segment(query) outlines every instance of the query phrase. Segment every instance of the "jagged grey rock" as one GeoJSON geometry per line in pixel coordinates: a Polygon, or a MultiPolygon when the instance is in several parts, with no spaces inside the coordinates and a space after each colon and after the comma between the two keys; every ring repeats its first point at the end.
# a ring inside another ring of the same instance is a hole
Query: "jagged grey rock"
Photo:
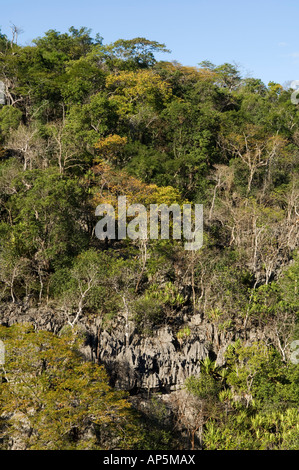
{"type": "MultiPolygon", "coordinates": [[[[88,359],[97,361],[107,368],[113,384],[116,388],[132,391],[136,390],[169,391],[180,389],[188,376],[200,374],[200,363],[209,353],[208,345],[209,341],[203,330],[202,326],[193,325],[190,332],[190,336],[184,341],[179,343],[174,332],[170,326],[164,326],[153,330],[152,335],[148,336],[138,334],[133,323],[120,315],[116,318],[112,327],[104,329],[98,319],[93,322],[83,319],[78,325],[86,331],[87,341],[83,351],[88,359]]],[[[67,323],[63,313],[47,307],[35,308],[27,308],[23,305],[10,304],[0,307],[0,323],[9,326],[15,323],[33,323],[37,329],[42,329],[58,333],[67,323]]]]}

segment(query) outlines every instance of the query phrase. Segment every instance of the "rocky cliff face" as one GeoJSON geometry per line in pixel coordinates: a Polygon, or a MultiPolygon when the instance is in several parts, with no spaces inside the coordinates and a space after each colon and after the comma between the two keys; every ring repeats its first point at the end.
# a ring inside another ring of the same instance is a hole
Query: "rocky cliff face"
{"type": "Polygon", "coordinates": [[[167,391],[175,390],[182,387],[188,376],[199,374],[199,363],[209,354],[205,338],[197,332],[193,333],[184,344],[179,344],[170,327],[165,326],[153,332],[151,337],[141,337],[134,334],[133,327],[128,341],[120,330],[103,331],[99,338],[99,353],[98,358],[100,362],[106,365],[115,387],[124,388],[132,392],[136,390],[167,391]]]}
{"type": "MultiPolygon", "coordinates": [[[[200,371],[200,361],[212,353],[219,363],[221,363],[223,350],[228,343],[229,337],[223,338],[215,336],[212,324],[206,324],[202,322],[200,316],[194,315],[188,324],[190,334],[179,342],[176,334],[170,326],[164,326],[153,330],[150,336],[141,335],[136,332],[133,322],[128,321],[122,316],[117,317],[109,328],[103,328],[100,319],[84,319],[77,325],[86,333],[86,343],[83,351],[87,358],[105,365],[111,378],[111,382],[116,388],[128,390],[132,394],[141,391],[156,391],[169,392],[182,388],[187,377],[191,375],[198,375],[200,371]]],[[[44,329],[57,333],[68,325],[63,314],[47,307],[35,308],[29,308],[24,305],[8,304],[0,308],[0,323],[9,326],[15,323],[32,323],[36,329],[44,329]]]]}
{"type": "MultiPolygon", "coordinates": [[[[165,393],[177,391],[183,388],[186,378],[192,375],[197,376],[200,372],[200,361],[209,356],[220,366],[224,364],[224,354],[228,345],[239,337],[244,337],[244,331],[238,331],[237,327],[220,330],[211,322],[205,320],[198,314],[191,317],[184,323],[188,328],[188,335],[179,341],[176,331],[169,325],[153,329],[150,335],[142,335],[138,333],[133,322],[127,320],[122,314],[117,317],[105,329],[100,318],[83,317],[77,325],[86,337],[85,345],[82,351],[88,359],[105,365],[111,379],[111,383],[114,387],[128,391],[133,395],[139,392],[160,392],[165,393]]],[[[15,323],[32,323],[36,329],[42,329],[57,333],[65,328],[71,328],[62,312],[46,306],[35,308],[20,304],[9,303],[0,307],[0,324],[10,326],[15,323]]],[[[251,328],[247,336],[248,341],[257,340],[266,333],[261,330],[251,328]]],[[[266,336],[271,336],[270,330],[266,336]]]]}
{"type": "MultiPolygon", "coordinates": [[[[179,443],[182,449],[190,449],[190,432],[193,428],[193,418],[194,410],[191,397],[184,388],[185,380],[192,375],[198,376],[200,372],[200,362],[208,356],[216,361],[217,365],[224,365],[224,354],[229,344],[240,337],[244,339],[244,327],[239,329],[235,324],[233,328],[219,329],[215,324],[204,319],[200,314],[185,318],[184,326],[186,326],[188,334],[183,337],[177,336],[177,331],[169,325],[154,329],[149,335],[141,335],[136,329],[134,323],[120,314],[105,328],[101,319],[85,317],[76,325],[86,338],[82,351],[86,358],[104,365],[110,377],[111,385],[118,389],[126,390],[130,393],[133,406],[150,419],[153,412],[153,396],[159,409],[164,411],[163,423],[169,422],[175,423],[176,431],[180,434],[179,443]]],[[[49,307],[34,308],[21,304],[10,304],[0,306],[0,324],[10,326],[16,323],[31,323],[36,328],[58,333],[64,329],[71,328],[62,312],[49,307]]],[[[252,328],[245,333],[249,342],[257,340],[264,335],[271,337],[271,331],[266,332],[258,328],[252,328]]],[[[197,441],[194,448],[200,448],[200,436],[192,436],[197,441]]],[[[12,444],[12,448],[23,449],[18,440],[12,444]]]]}

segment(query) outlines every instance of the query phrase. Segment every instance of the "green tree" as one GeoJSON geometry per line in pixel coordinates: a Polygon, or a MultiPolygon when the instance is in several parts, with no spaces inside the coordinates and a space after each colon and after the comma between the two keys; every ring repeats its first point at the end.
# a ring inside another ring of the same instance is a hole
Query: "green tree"
{"type": "Polygon", "coordinates": [[[43,331],[35,332],[32,326],[24,325],[16,325],[10,328],[0,327],[0,335],[6,346],[4,381],[2,380],[0,396],[1,420],[1,436],[4,448],[17,440],[22,449],[33,450],[108,449],[130,449],[139,442],[138,431],[134,415],[124,393],[115,391],[108,385],[108,378],[103,367],[84,360],[79,351],[81,341],[79,333],[71,332],[59,336],[43,331]]]}
{"type": "Polygon", "coordinates": [[[61,178],[56,169],[38,170],[24,172],[14,180],[15,190],[8,204],[9,215],[8,219],[12,227],[7,233],[6,250],[12,250],[12,257],[23,257],[31,260],[31,265],[39,284],[39,300],[46,293],[49,272],[56,267],[61,266],[86,246],[87,242],[87,231],[82,228],[83,207],[86,202],[86,190],[76,180],[61,178]]]}
{"type": "Polygon", "coordinates": [[[165,44],[161,44],[156,41],[152,41],[142,37],[138,37],[128,40],[120,39],[104,48],[107,55],[106,60],[109,67],[124,70],[133,70],[153,67],[156,62],[155,53],[166,53],[171,52],[166,48],[165,44]]]}

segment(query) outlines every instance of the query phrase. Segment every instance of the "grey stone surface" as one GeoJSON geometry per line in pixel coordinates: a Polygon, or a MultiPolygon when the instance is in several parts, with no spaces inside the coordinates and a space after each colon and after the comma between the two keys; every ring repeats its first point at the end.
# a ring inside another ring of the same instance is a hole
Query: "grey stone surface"
{"type": "Polygon", "coordinates": [[[0,83],[0,105],[4,105],[6,104],[5,87],[4,83],[1,80],[0,83]]]}

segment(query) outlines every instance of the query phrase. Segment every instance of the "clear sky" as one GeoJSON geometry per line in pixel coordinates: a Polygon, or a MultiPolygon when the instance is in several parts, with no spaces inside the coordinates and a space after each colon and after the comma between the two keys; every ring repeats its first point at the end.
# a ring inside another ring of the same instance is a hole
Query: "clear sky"
{"type": "Polygon", "coordinates": [[[25,45],[48,30],[53,29],[65,33],[71,25],[77,28],[84,26],[92,29],[92,35],[100,33],[106,45],[120,38],[127,39],[138,37],[144,37],[164,43],[173,52],[157,57],[164,60],[176,60],[184,65],[196,66],[200,62],[207,59],[217,65],[227,62],[239,64],[243,76],[252,76],[260,79],[267,85],[270,79],[283,85],[293,80],[299,80],[299,38],[298,34],[299,0],[138,0],[38,0],[0,0],[0,25],[2,32],[11,37],[11,28],[12,23],[23,30],[18,43],[25,45]]]}

